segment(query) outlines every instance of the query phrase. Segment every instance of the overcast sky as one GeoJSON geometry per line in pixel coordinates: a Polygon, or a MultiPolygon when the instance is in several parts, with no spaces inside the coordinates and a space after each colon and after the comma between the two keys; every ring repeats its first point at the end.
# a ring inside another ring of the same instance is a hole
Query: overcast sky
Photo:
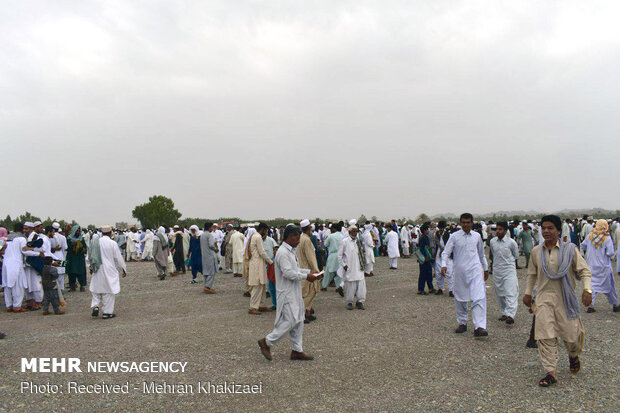
{"type": "Polygon", "coordinates": [[[619,1],[297,1],[3,1],[0,5],[0,148],[4,173],[0,186],[0,214],[17,215],[27,210],[34,214],[101,224],[131,219],[132,208],[157,193],[171,197],[185,217],[357,217],[362,213],[387,218],[448,212],[532,209],[544,211],[583,207],[620,208],[620,127],[620,37],[617,24],[619,1]]]}

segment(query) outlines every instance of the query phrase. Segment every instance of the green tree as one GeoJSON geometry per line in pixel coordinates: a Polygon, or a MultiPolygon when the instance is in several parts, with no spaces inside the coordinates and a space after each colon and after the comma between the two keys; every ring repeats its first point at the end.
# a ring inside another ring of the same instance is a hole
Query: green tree
{"type": "Polygon", "coordinates": [[[155,195],[149,198],[149,202],[136,206],[132,212],[132,216],[140,221],[143,228],[155,228],[162,225],[172,226],[177,223],[182,214],[174,208],[174,202],[170,198],[160,195],[155,195]]]}
{"type": "Polygon", "coordinates": [[[421,213],[417,218],[415,221],[417,223],[422,223],[426,222],[430,220],[428,215],[424,213],[421,213]]]}

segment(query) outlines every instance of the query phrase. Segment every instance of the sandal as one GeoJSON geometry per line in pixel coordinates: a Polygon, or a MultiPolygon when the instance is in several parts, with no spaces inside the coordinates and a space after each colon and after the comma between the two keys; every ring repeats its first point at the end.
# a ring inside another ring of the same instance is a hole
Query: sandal
{"type": "Polygon", "coordinates": [[[553,377],[549,372],[546,376],[539,381],[539,386],[544,387],[548,387],[552,385],[553,384],[557,383],[557,381],[555,377],[553,377]]]}
{"type": "Polygon", "coordinates": [[[570,369],[571,373],[575,374],[579,372],[580,370],[580,361],[578,356],[574,358],[569,357],[569,361],[570,369]]]}

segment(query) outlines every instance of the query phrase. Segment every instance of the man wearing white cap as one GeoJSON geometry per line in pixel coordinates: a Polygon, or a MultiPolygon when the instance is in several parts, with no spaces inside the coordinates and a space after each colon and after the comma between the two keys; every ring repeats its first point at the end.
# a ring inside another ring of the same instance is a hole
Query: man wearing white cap
{"type": "MultiPolygon", "coordinates": [[[[25,269],[26,278],[28,285],[26,293],[26,299],[28,302],[27,308],[31,310],[40,310],[43,299],[43,292],[41,276],[32,266],[26,264],[25,269]]],[[[24,223],[24,235],[26,236],[27,242],[32,242],[38,240],[39,236],[35,231],[35,224],[41,224],[37,221],[36,223],[28,222],[24,223]]],[[[44,256],[43,248],[26,247],[22,249],[25,256],[44,256]]]]}
{"type": "Polygon", "coordinates": [[[375,244],[372,235],[372,224],[364,224],[364,231],[362,235],[362,243],[366,260],[365,261],[365,266],[364,270],[365,276],[374,276],[373,270],[374,266],[375,259],[374,252],[375,244]]]}
{"type": "Polygon", "coordinates": [[[389,225],[387,227],[388,232],[386,236],[387,250],[390,265],[390,269],[397,269],[397,259],[400,255],[398,246],[399,242],[398,233],[395,231],[393,226],[389,225]]]}
{"type": "MultiPolygon", "coordinates": [[[[319,272],[315,249],[310,237],[311,231],[310,221],[304,218],[300,223],[302,233],[296,253],[299,261],[300,268],[305,269],[309,269],[311,274],[315,274],[319,272]]],[[[302,294],[305,306],[305,317],[304,324],[317,319],[314,315],[313,302],[320,287],[319,281],[315,280],[311,282],[304,280],[302,282],[302,294]]]]}
{"type": "Polygon", "coordinates": [[[346,304],[348,310],[352,310],[355,297],[357,296],[356,308],[363,310],[366,296],[366,287],[364,275],[365,260],[361,242],[357,239],[358,231],[357,226],[353,225],[348,228],[349,236],[343,240],[338,253],[340,264],[344,271],[343,276],[345,288],[344,287],[346,304]]]}
{"type": "Polygon", "coordinates": [[[102,236],[93,238],[89,258],[91,270],[93,274],[90,285],[90,290],[92,294],[92,300],[91,304],[92,312],[92,317],[98,317],[99,313],[100,305],[102,305],[103,315],[102,319],[107,319],[115,317],[114,311],[115,297],[120,291],[119,269],[121,269],[124,278],[126,275],[126,266],[117,243],[111,239],[111,235],[112,231],[111,226],[106,225],[101,228],[102,236]]]}
{"type": "Polygon", "coordinates": [[[408,225],[404,223],[401,228],[400,238],[401,240],[403,256],[404,258],[408,258],[410,254],[409,251],[411,236],[411,234],[408,225]]]}

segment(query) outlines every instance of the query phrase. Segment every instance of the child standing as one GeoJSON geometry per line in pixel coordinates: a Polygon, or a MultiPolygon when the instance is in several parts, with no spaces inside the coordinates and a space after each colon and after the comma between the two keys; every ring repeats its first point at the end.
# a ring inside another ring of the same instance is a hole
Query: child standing
{"type": "Polygon", "coordinates": [[[44,265],[42,273],[42,285],[44,293],[43,308],[43,315],[50,315],[49,308],[50,304],[51,304],[56,315],[61,315],[66,313],[58,308],[60,304],[57,286],[58,272],[57,268],[52,265],[53,261],[51,257],[44,257],[44,265]]]}

